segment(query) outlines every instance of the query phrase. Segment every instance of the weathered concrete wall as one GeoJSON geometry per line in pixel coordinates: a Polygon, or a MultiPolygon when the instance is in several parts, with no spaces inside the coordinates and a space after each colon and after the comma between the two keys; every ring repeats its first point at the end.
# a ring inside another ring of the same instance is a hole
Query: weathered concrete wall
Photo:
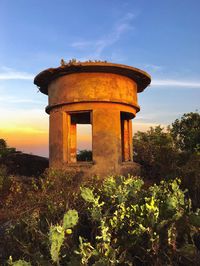
{"type": "Polygon", "coordinates": [[[81,102],[96,101],[100,102],[104,101],[109,102],[117,102],[122,103],[129,104],[138,108],[137,99],[137,85],[134,81],[129,78],[122,76],[110,73],[76,73],[74,74],[66,75],[58,78],[51,82],[48,88],[49,102],[50,106],[64,103],[81,102]]]}

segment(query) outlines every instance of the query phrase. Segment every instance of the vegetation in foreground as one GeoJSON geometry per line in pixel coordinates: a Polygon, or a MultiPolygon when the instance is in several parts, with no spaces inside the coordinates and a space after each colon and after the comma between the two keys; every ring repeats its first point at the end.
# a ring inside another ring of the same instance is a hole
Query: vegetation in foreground
{"type": "Polygon", "coordinates": [[[176,119],[175,122],[170,125],[167,130],[164,129],[159,126],[150,129],[146,132],[140,132],[136,133],[133,139],[133,144],[134,160],[140,164],[142,172],[141,174],[144,179],[153,182],[151,183],[177,178],[175,177],[180,177],[182,181],[182,187],[183,189],[187,188],[190,199],[191,197],[193,209],[200,208],[200,114],[197,112],[193,112],[182,115],[181,119],[176,119]]]}
{"type": "MultiPolygon", "coordinates": [[[[17,266],[28,265],[162,265],[198,265],[200,260],[199,256],[200,244],[200,210],[200,179],[199,175],[200,163],[200,116],[197,112],[184,115],[180,120],[176,120],[166,132],[160,127],[152,128],[146,133],[138,132],[134,139],[135,158],[142,166],[143,181],[140,177],[106,177],[103,181],[96,178],[81,179],[75,175],[68,176],[68,173],[49,170],[38,179],[27,177],[9,175],[5,166],[0,167],[0,255],[0,263],[4,265],[8,264],[17,266]],[[182,183],[177,177],[181,177],[182,183]]],[[[0,156],[5,157],[5,144],[2,150],[0,146],[0,156]]]]}
{"type": "MultiPolygon", "coordinates": [[[[191,201],[185,197],[185,192],[180,189],[180,180],[176,179],[172,181],[162,181],[157,185],[145,187],[142,179],[137,177],[108,177],[102,182],[90,184],[86,183],[79,188],[73,190],[73,194],[65,196],[55,194],[59,193],[55,189],[58,176],[56,174],[38,183],[33,185],[35,191],[29,192],[27,199],[31,205],[18,220],[7,225],[5,230],[7,259],[12,254],[9,261],[10,265],[107,265],[194,265],[198,259],[200,215],[199,209],[195,213],[191,209],[191,201]],[[21,262],[14,260],[22,258],[21,262]]],[[[63,176],[62,184],[73,181],[63,176]]],[[[61,188],[59,194],[66,193],[61,188]]]]}

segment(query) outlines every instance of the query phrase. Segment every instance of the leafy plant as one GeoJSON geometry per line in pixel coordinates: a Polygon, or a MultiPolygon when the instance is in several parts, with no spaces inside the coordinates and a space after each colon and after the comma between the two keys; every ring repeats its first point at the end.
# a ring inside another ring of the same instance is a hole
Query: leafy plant
{"type": "Polygon", "coordinates": [[[133,138],[133,144],[134,160],[141,165],[141,174],[144,179],[150,182],[158,182],[164,179],[175,179],[178,175],[182,180],[182,187],[188,189],[188,193],[192,201],[192,205],[193,209],[200,208],[200,154],[200,114],[197,112],[192,112],[183,115],[180,119],[176,119],[167,129],[162,128],[159,126],[151,128],[146,132],[137,132],[133,138]]]}
{"type": "MultiPolygon", "coordinates": [[[[19,246],[15,253],[10,253],[16,258],[23,258],[32,263],[40,265],[46,265],[50,264],[61,265],[133,265],[137,266],[144,265],[176,265],[180,262],[185,265],[195,264],[198,258],[197,252],[198,248],[200,211],[192,212],[191,207],[191,202],[185,195],[186,191],[182,191],[180,188],[181,183],[179,179],[166,181],[162,181],[158,184],[147,187],[141,178],[137,177],[110,176],[106,178],[100,183],[82,185],[81,189],[74,195],[74,209],[65,210],[62,215],[57,216],[57,212],[47,208],[47,214],[34,211],[21,221],[18,222],[18,228],[10,229],[9,235],[14,235],[19,246]],[[55,225],[49,225],[49,220],[55,225]],[[21,252],[19,257],[17,250],[21,252]]],[[[51,185],[52,179],[42,181],[42,188],[39,183],[33,185],[34,193],[45,193],[44,199],[50,192],[54,193],[54,188],[58,192],[57,186],[51,185]]],[[[17,263],[22,261],[14,261],[17,263]]]]}
{"type": "Polygon", "coordinates": [[[0,191],[5,191],[9,189],[10,183],[10,178],[7,172],[7,169],[5,165],[0,165],[0,191]]]}
{"type": "Polygon", "coordinates": [[[20,260],[13,262],[11,255],[8,262],[8,265],[13,266],[31,266],[31,264],[30,263],[23,260],[20,260]]]}
{"type": "Polygon", "coordinates": [[[191,112],[183,115],[180,119],[176,119],[172,124],[171,129],[171,133],[175,142],[176,145],[179,150],[192,153],[200,151],[200,114],[197,112],[191,112]]]}
{"type": "Polygon", "coordinates": [[[6,156],[11,153],[15,152],[16,150],[17,149],[13,148],[8,147],[8,146],[5,140],[4,139],[0,139],[0,158],[6,156]]]}
{"type": "Polygon", "coordinates": [[[71,234],[72,232],[72,230],[71,229],[77,224],[78,220],[78,214],[76,210],[69,210],[64,216],[62,225],[51,226],[50,229],[49,237],[51,245],[51,247],[50,251],[52,260],[57,263],[58,266],[59,264],[59,257],[61,246],[63,245],[64,239],[66,234],[71,234]]]}
{"type": "Polygon", "coordinates": [[[92,161],[92,151],[90,150],[81,150],[79,151],[78,152],[78,153],[76,157],[77,157],[77,161],[92,161]]]}
{"type": "Polygon", "coordinates": [[[145,178],[151,179],[159,181],[164,178],[168,178],[169,179],[177,176],[178,172],[178,154],[177,150],[174,145],[173,139],[171,135],[169,130],[167,131],[159,126],[157,126],[154,128],[151,127],[147,132],[138,132],[134,135],[133,139],[134,145],[133,151],[134,155],[134,160],[139,163],[142,167],[142,176],[145,178]]]}
{"type": "MultiPolygon", "coordinates": [[[[145,265],[156,265],[153,263],[159,263],[164,266],[164,260],[168,264],[179,260],[178,253],[186,257],[186,250],[196,249],[194,243],[188,243],[192,238],[188,239],[188,233],[190,237],[196,232],[188,221],[188,217],[193,217],[190,208],[190,201],[185,198],[184,192],[180,188],[180,180],[176,179],[168,182],[163,181],[158,185],[154,185],[145,190],[142,188],[143,182],[140,178],[133,178],[129,176],[128,178],[122,177],[110,177],[105,180],[100,188],[93,189],[85,188],[81,188],[81,197],[85,200],[89,217],[94,222],[93,226],[96,226],[94,235],[90,236],[91,240],[89,242],[86,238],[79,237],[79,248],[76,252],[81,258],[81,265],[117,265],[121,264],[126,265],[137,265],[141,262],[145,265]],[[185,241],[181,244],[181,248],[177,246],[177,240],[180,235],[184,234],[185,241]],[[185,233],[183,233],[182,227],[184,227],[185,233]],[[180,226],[181,222],[185,223],[180,226]]],[[[195,214],[195,222],[199,218],[199,214],[195,214]]]]}

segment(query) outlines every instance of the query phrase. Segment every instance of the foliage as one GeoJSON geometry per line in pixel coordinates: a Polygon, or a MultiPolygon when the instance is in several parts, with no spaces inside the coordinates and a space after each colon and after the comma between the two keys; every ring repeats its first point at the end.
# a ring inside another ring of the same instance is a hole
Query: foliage
{"type": "Polygon", "coordinates": [[[76,210],[70,210],[64,215],[63,222],[63,229],[66,230],[72,228],[77,224],[78,220],[78,214],[76,210]]]}
{"type": "MultiPolygon", "coordinates": [[[[70,174],[65,171],[49,169],[38,179],[19,176],[10,176],[10,185],[6,194],[0,193],[0,232],[1,234],[0,241],[0,266],[11,254],[14,260],[22,258],[28,261],[34,261],[35,265],[45,265],[50,260],[49,243],[49,232],[50,224],[58,225],[62,225],[63,217],[64,213],[70,209],[77,209],[77,211],[81,210],[81,206],[78,195],[80,188],[80,184],[91,185],[100,183],[98,178],[92,178],[86,179],[75,173],[70,174]]],[[[68,235],[68,239],[73,242],[73,234],[70,234],[70,227],[64,233],[68,235]]],[[[65,223],[75,223],[76,219],[65,219],[65,223]]],[[[66,248],[62,245],[62,251],[65,252],[66,248]]],[[[71,252],[69,252],[68,256],[71,256],[71,252]]]]}
{"type": "Polygon", "coordinates": [[[0,139],[0,158],[3,157],[7,156],[7,155],[16,151],[16,150],[17,149],[13,148],[8,147],[6,141],[4,139],[0,139]]]}
{"type": "Polygon", "coordinates": [[[193,207],[193,209],[200,208],[200,154],[195,153],[191,154],[187,154],[183,153],[185,154],[180,154],[179,167],[180,168],[179,172],[179,176],[181,176],[183,185],[185,187],[188,189],[188,193],[191,198],[193,207]]]}
{"type": "Polygon", "coordinates": [[[77,161],[92,161],[92,151],[90,150],[80,150],[77,155],[77,161]]]}
{"type": "Polygon", "coordinates": [[[142,176],[149,179],[160,180],[164,178],[171,178],[177,175],[177,153],[175,147],[174,149],[173,141],[172,137],[169,131],[165,131],[164,129],[158,126],[154,128],[151,127],[147,132],[138,132],[134,135],[133,142],[134,150],[133,148],[134,156],[134,160],[142,165],[142,176]]]}
{"type": "Polygon", "coordinates": [[[190,224],[197,227],[200,227],[200,209],[199,209],[195,212],[197,213],[191,213],[191,215],[189,217],[190,224]]]}
{"type": "Polygon", "coordinates": [[[0,139],[0,150],[3,150],[7,148],[7,144],[5,140],[4,139],[0,139]]]}
{"type": "MultiPolygon", "coordinates": [[[[185,247],[184,253],[189,244],[193,251],[195,251],[194,243],[188,243],[196,229],[192,229],[192,226],[188,222],[188,218],[191,214],[190,207],[190,202],[185,197],[184,192],[179,188],[180,182],[179,178],[168,182],[163,181],[158,185],[153,185],[146,190],[142,188],[143,182],[140,178],[110,177],[104,181],[103,185],[95,190],[87,188],[81,188],[81,195],[86,202],[88,216],[93,222],[96,229],[90,237],[91,241],[79,236],[79,248],[76,252],[81,258],[81,265],[141,265],[168,265],[176,261],[181,260],[182,253],[181,248],[185,247]],[[178,248],[177,244],[177,238],[181,236],[185,239],[178,248]]],[[[198,214],[195,218],[199,218],[198,214]]]]}
{"type": "Polygon", "coordinates": [[[11,255],[8,262],[8,265],[13,266],[31,266],[31,264],[30,263],[23,260],[20,260],[13,262],[11,255]]]}
{"type": "Polygon", "coordinates": [[[187,187],[189,191],[189,196],[191,197],[194,209],[200,208],[200,114],[196,112],[195,113],[191,112],[183,115],[180,119],[176,119],[172,125],[170,129],[171,134],[173,138],[174,144],[176,146],[179,158],[178,161],[179,170],[179,174],[182,178],[184,187],[187,187]]]}
{"type": "Polygon", "coordinates": [[[66,234],[71,234],[72,232],[71,228],[72,228],[77,224],[78,220],[78,214],[76,210],[70,210],[66,213],[65,213],[62,226],[58,225],[54,226],[51,226],[50,229],[49,237],[51,245],[51,252],[50,250],[52,260],[58,264],[59,264],[59,256],[61,247],[64,241],[65,235],[66,234]]]}
{"type": "Polygon", "coordinates": [[[176,119],[174,123],[172,123],[171,129],[171,133],[176,145],[178,149],[182,151],[194,153],[195,152],[200,152],[200,114],[197,112],[191,112],[186,114],[185,114],[180,118],[182,119],[176,119]]]}
{"type": "Polygon", "coordinates": [[[200,149],[199,151],[200,143],[200,113],[190,113],[182,115],[181,119],[177,119],[174,123],[165,130],[159,126],[152,128],[146,132],[137,132],[133,138],[134,156],[134,160],[141,165],[141,173],[143,177],[151,182],[158,182],[163,179],[173,179],[179,176],[182,180],[182,185],[184,188],[188,188],[188,193],[192,200],[193,209],[200,208],[200,149]]]}
{"type": "MultiPolygon", "coordinates": [[[[32,257],[27,252],[21,253],[21,256],[35,265],[51,265],[51,260],[58,265],[133,265],[137,266],[142,265],[178,265],[178,263],[183,263],[180,265],[191,265],[196,263],[198,255],[197,252],[198,241],[193,241],[199,237],[200,211],[192,212],[190,200],[185,197],[185,191],[180,190],[180,180],[176,179],[172,181],[162,181],[158,184],[146,188],[142,179],[137,177],[110,176],[106,178],[102,182],[97,184],[87,184],[83,185],[74,198],[70,198],[76,203],[76,209],[70,209],[61,216],[59,221],[52,225],[48,225],[48,229],[46,232],[46,238],[36,239],[44,242],[36,253],[40,254],[41,260],[38,259],[36,264],[36,256],[32,257]]],[[[44,230],[41,223],[37,223],[36,228],[33,223],[29,225],[28,232],[26,226],[24,234],[30,234],[34,228],[34,234],[43,234],[44,230]]],[[[30,246],[35,244],[29,240],[29,252],[31,251],[30,246]]],[[[37,221],[43,217],[35,215],[37,221]]],[[[28,244],[23,243],[24,248],[28,244]]],[[[13,232],[17,238],[15,231],[10,231],[13,232]]]]}
{"type": "Polygon", "coordinates": [[[50,237],[51,247],[50,251],[53,262],[59,262],[59,257],[60,249],[63,243],[64,239],[65,232],[64,231],[62,226],[58,226],[59,225],[55,226],[51,226],[50,231],[50,237]]]}
{"type": "Polygon", "coordinates": [[[0,192],[3,192],[9,189],[10,183],[10,177],[8,176],[7,169],[5,165],[0,165],[0,192]]]}

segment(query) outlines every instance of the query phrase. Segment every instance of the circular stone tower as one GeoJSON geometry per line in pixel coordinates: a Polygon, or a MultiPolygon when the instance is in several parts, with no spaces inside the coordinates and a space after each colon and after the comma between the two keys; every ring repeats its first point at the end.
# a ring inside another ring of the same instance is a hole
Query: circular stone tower
{"type": "Polygon", "coordinates": [[[62,65],[57,68],[51,68],[43,71],[35,77],[34,82],[39,88],[41,92],[48,95],[49,102],[46,111],[50,116],[49,137],[49,155],[50,167],[57,168],[63,168],[70,171],[81,172],[88,175],[100,175],[136,173],[137,164],[133,163],[132,146],[132,120],[140,109],[137,99],[137,93],[141,92],[150,84],[151,80],[150,76],[145,72],[139,69],[128,66],[98,61],[78,62],[74,60],[65,63],[62,59],[62,65]],[[77,161],[77,124],[91,124],[92,128],[92,161],[83,162],[77,161]]]}

